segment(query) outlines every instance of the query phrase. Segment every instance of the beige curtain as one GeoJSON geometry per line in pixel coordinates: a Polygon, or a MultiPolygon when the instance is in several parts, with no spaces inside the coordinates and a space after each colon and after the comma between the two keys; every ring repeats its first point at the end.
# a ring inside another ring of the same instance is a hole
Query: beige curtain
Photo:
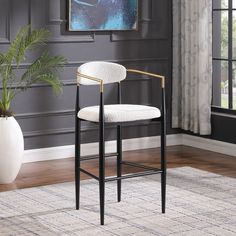
{"type": "Polygon", "coordinates": [[[212,0],[173,0],[173,75],[172,110],[172,124],[173,128],[180,128],[204,135],[207,135],[211,133],[211,126],[210,121],[211,111],[212,77],[212,0]]]}

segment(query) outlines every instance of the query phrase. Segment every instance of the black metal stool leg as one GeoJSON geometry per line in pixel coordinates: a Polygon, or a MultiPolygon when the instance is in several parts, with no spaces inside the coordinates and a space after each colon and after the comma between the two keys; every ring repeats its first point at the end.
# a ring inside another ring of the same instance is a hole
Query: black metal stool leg
{"type": "MultiPolygon", "coordinates": [[[[100,202],[100,221],[101,225],[104,225],[104,221],[105,195],[105,147],[104,128],[104,105],[100,106],[100,114],[99,133],[99,184],[100,202]]],[[[103,95],[101,92],[101,104],[103,104],[103,95]]]]}
{"type": "Polygon", "coordinates": [[[75,133],[75,183],[76,201],[76,207],[77,211],[79,209],[80,201],[80,144],[81,140],[80,135],[80,130],[81,122],[76,116],[76,125],[75,123],[76,128],[75,133]]]}
{"type": "Polygon", "coordinates": [[[100,200],[100,219],[101,225],[104,225],[104,214],[105,196],[105,170],[104,153],[104,129],[103,124],[100,124],[100,132],[99,149],[99,182],[100,200]]]}
{"type": "Polygon", "coordinates": [[[165,92],[163,87],[162,92],[162,111],[161,130],[161,172],[162,170],[161,177],[161,190],[162,208],[162,213],[165,213],[166,199],[166,118],[165,99],[165,92]]]}
{"type": "MultiPolygon", "coordinates": [[[[121,166],[122,158],[122,140],[121,125],[118,125],[117,128],[117,154],[118,152],[117,161],[117,177],[121,177],[122,169],[122,164],[121,166]]],[[[117,180],[117,199],[119,203],[121,200],[121,180],[117,180]]]]}
{"type": "Polygon", "coordinates": [[[161,175],[161,190],[162,206],[162,213],[165,213],[166,199],[166,172],[165,168],[161,171],[163,171],[161,175]]]}

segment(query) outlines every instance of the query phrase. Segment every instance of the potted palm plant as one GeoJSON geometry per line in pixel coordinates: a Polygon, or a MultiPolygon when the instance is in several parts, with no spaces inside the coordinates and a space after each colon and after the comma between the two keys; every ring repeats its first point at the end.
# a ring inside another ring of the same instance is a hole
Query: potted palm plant
{"type": "Polygon", "coordinates": [[[0,52],[0,81],[2,86],[0,89],[0,184],[7,183],[14,181],[20,169],[24,150],[24,141],[22,131],[11,110],[11,103],[17,94],[31,87],[32,84],[39,83],[48,83],[56,93],[60,93],[62,90],[62,85],[57,75],[59,70],[62,69],[66,61],[63,56],[50,56],[47,52],[42,52],[40,56],[31,64],[28,67],[22,76],[16,76],[16,72],[22,62],[26,60],[27,54],[29,52],[45,45],[49,35],[49,31],[45,29],[41,29],[31,30],[31,26],[24,26],[18,33],[6,52],[0,52]]]}

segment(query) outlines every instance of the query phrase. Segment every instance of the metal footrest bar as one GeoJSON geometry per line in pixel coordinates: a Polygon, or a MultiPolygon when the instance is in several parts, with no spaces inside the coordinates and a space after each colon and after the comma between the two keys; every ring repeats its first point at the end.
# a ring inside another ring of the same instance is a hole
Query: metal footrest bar
{"type": "Polygon", "coordinates": [[[140,168],[148,170],[161,171],[161,169],[147,166],[141,164],[137,164],[132,162],[122,161],[122,164],[126,165],[140,168]]]}
{"type": "MultiPolygon", "coordinates": [[[[98,159],[99,157],[99,155],[89,155],[87,156],[81,156],[81,159],[79,160],[83,161],[95,159],[98,159]]],[[[105,158],[110,157],[118,156],[118,153],[107,153],[109,154],[105,154],[105,158]]]]}
{"type": "Polygon", "coordinates": [[[137,173],[127,174],[120,177],[109,177],[105,179],[105,182],[107,182],[119,180],[131,178],[144,176],[156,174],[161,173],[163,172],[160,170],[149,170],[147,171],[139,172],[137,173]]]}
{"type": "Polygon", "coordinates": [[[98,177],[95,175],[81,168],[79,168],[80,171],[89,176],[99,181],[99,177],[98,177]]]}
{"type": "MultiPolygon", "coordinates": [[[[137,177],[141,177],[143,176],[157,174],[162,173],[162,170],[158,169],[159,168],[154,168],[148,167],[141,165],[133,163],[125,162],[123,163],[122,161],[122,164],[125,164],[134,166],[147,169],[146,171],[134,173],[128,174],[118,177],[109,177],[105,179],[105,182],[109,182],[112,181],[125,179],[137,177]]],[[[79,168],[80,171],[89,176],[99,181],[99,177],[81,168],[79,168]]]]}

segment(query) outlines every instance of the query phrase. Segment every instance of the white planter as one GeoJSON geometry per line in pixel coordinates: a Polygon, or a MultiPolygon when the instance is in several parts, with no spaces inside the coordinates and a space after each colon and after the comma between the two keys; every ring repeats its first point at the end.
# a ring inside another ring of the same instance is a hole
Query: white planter
{"type": "Polygon", "coordinates": [[[0,184],[4,184],[13,182],[15,179],[21,167],[24,150],[24,141],[22,132],[20,127],[18,123],[15,119],[14,117],[0,117],[0,184]]]}

